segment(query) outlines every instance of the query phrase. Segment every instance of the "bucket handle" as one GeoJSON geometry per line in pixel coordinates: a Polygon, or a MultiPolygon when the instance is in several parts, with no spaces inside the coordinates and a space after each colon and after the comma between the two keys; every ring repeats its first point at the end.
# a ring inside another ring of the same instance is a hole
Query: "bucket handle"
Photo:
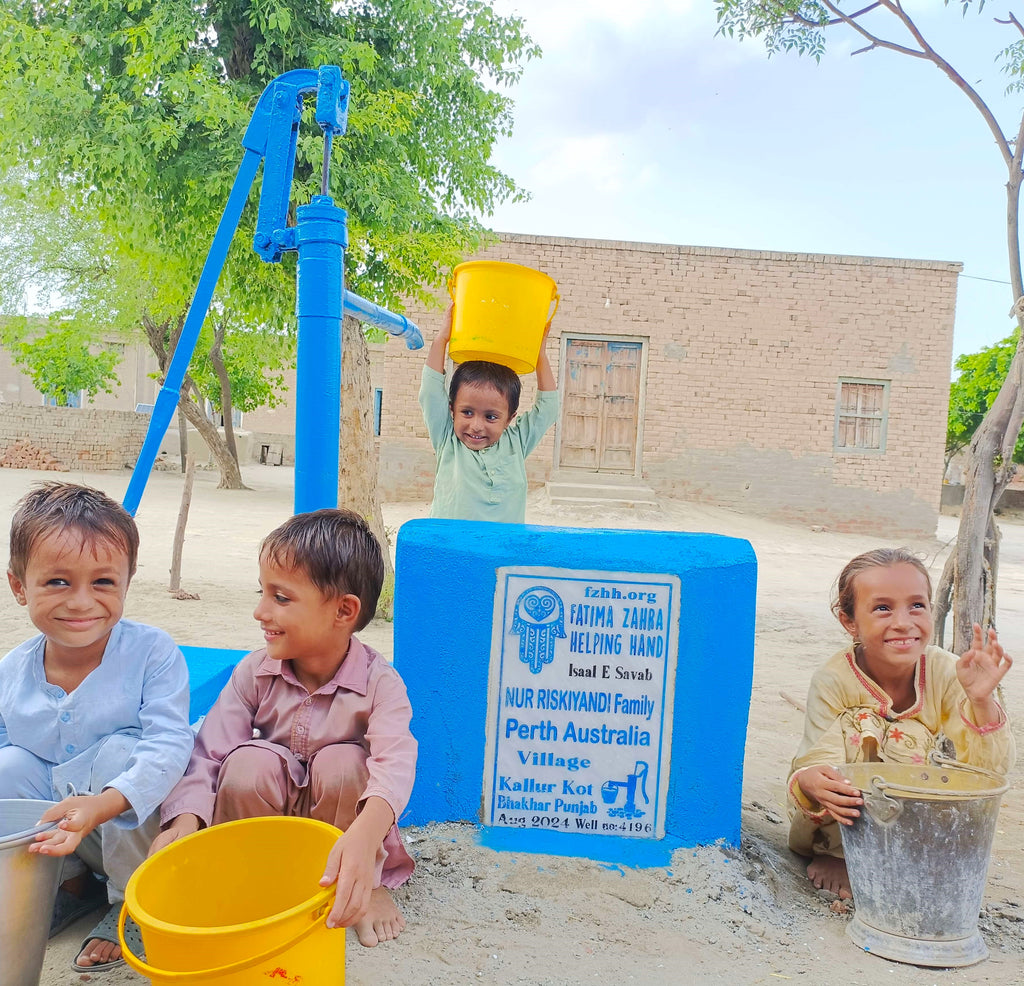
{"type": "Polygon", "coordinates": [[[4,850],[21,844],[28,845],[34,842],[36,835],[57,828],[58,820],[47,822],[42,822],[31,828],[25,830],[0,837],[0,850],[4,850]]]}
{"type": "Polygon", "coordinates": [[[995,781],[1000,785],[1006,783],[1006,777],[994,771],[948,757],[941,754],[936,748],[929,753],[929,762],[938,767],[961,771],[981,775],[995,781]]]}
{"type": "MultiPolygon", "coordinates": [[[[939,795],[949,801],[961,801],[999,797],[1010,788],[1005,778],[998,774],[983,768],[937,755],[933,753],[931,760],[933,766],[954,771],[958,770],[983,776],[996,782],[998,786],[984,791],[967,791],[947,790],[937,787],[924,787],[894,782],[876,774],[871,779],[872,791],[865,795],[865,801],[869,802],[871,796],[884,801],[891,801],[888,792],[929,797],[939,795]]],[[[890,811],[887,807],[880,810],[883,815],[890,815],[890,811]]],[[[889,818],[878,818],[879,821],[885,821],[889,818]]]]}
{"type": "Polygon", "coordinates": [[[1009,789],[1009,784],[1005,783],[999,787],[983,791],[965,791],[945,790],[934,787],[920,787],[895,783],[878,778],[872,779],[880,793],[893,792],[905,794],[927,796],[941,795],[944,800],[953,801],[964,801],[991,798],[1001,796],[1009,789]]]}
{"type": "Polygon", "coordinates": [[[312,933],[326,917],[332,903],[335,891],[333,887],[314,898],[315,907],[310,916],[310,924],[287,942],[275,944],[271,949],[253,957],[248,957],[225,966],[212,969],[183,971],[164,971],[148,964],[133,953],[126,942],[124,932],[128,913],[127,902],[123,903],[118,922],[118,935],[123,957],[128,966],[141,975],[151,979],[157,977],[183,983],[201,981],[238,972],[272,958],[279,953],[297,944],[312,933]]]}
{"type": "Polygon", "coordinates": [[[886,790],[890,785],[886,784],[880,776],[876,775],[871,778],[872,790],[862,792],[864,807],[875,821],[883,825],[893,822],[903,811],[902,803],[886,794],[886,790]]]}
{"type": "Polygon", "coordinates": [[[546,324],[550,324],[553,320],[560,304],[560,295],[556,292],[552,295],[555,305],[548,318],[546,324]]]}

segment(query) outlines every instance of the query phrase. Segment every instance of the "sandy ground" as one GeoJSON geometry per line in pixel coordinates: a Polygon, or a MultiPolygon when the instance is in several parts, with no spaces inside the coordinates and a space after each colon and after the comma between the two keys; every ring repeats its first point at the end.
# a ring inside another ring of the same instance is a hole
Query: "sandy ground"
{"type": "MultiPolygon", "coordinates": [[[[1019,765],[1001,811],[981,925],[992,956],[982,964],[962,970],[931,970],[891,963],[858,950],[844,935],[848,916],[836,914],[804,878],[801,862],[785,848],[784,777],[802,727],[802,715],[782,694],[803,698],[812,670],[845,641],[828,608],[829,588],[845,560],[880,543],[873,538],[781,525],[701,505],[669,501],[651,512],[581,510],[552,505],[541,490],[530,496],[529,523],[716,532],[750,540],[759,563],[755,671],[745,763],[742,846],[679,850],[668,869],[622,869],[580,859],[497,853],[479,846],[474,826],[443,825],[405,831],[419,867],[408,885],[396,893],[410,926],[398,941],[367,951],[348,933],[347,983],[425,986],[442,983],[541,984],[625,983],[664,984],[749,984],[796,980],[807,983],[1018,984],[1024,981],[1024,806],[1019,765]]],[[[260,538],[291,513],[291,471],[257,465],[246,471],[247,492],[218,491],[212,471],[198,474],[183,564],[183,587],[202,596],[197,602],[170,599],[165,587],[182,480],[176,473],[154,473],[138,513],[143,543],[139,571],[129,594],[126,616],[162,626],[184,644],[245,648],[261,643],[250,615],[256,599],[256,548],[260,538]]],[[[1001,639],[1011,654],[1024,655],[1024,525],[1004,522],[999,593],[1001,639]]],[[[49,943],[42,980],[48,986],[90,981],[69,968],[79,944],[97,918],[83,919],[49,943]]],[[[25,612],[9,597],[0,609],[0,645],[6,650],[30,634],[25,612]]],[[[4,517],[31,482],[55,475],[0,470],[0,512],[4,517]]],[[[955,518],[942,517],[936,539],[913,542],[937,576],[956,525],[955,518]]],[[[1007,679],[1005,692],[1011,718],[1024,722],[1024,658],[1007,679]]],[[[129,476],[62,474],[62,478],[90,482],[121,498],[129,476]]],[[[360,636],[386,654],[392,653],[392,626],[377,620],[360,636]]],[[[389,528],[425,514],[426,504],[395,504],[384,507],[389,528]]],[[[110,986],[139,982],[136,974],[123,968],[100,977],[110,986]]]]}

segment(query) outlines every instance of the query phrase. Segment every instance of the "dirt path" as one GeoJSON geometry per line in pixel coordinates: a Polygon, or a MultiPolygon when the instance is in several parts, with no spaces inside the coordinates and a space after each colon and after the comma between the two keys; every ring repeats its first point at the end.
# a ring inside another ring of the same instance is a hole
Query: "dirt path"
{"type": "MultiPolygon", "coordinates": [[[[706,531],[749,539],[759,563],[755,672],[745,763],[743,840],[740,848],[707,847],[677,852],[669,869],[625,870],[584,860],[493,852],[478,845],[473,826],[444,825],[406,832],[419,869],[398,896],[410,926],[397,942],[366,951],[349,935],[348,985],[474,983],[558,986],[587,983],[696,984],[812,983],[987,984],[1010,986],[1024,979],[1024,802],[1019,765],[1001,811],[981,927],[992,954],[987,963],[957,971],[930,970],[893,964],[857,950],[844,935],[847,916],[835,914],[804,878],[800,861],[785,849],[784,776],[800,735],[803,714],[784,695],[802,701],[812,670],[845,641],[828,609],[829,589],[845,560],[880,543],[874,538],[785,526],[705,506],[672,502],[652,513],[578,511],[554,506],[536,492],[527,510],[530,523],[706,531]]],[[[198,601],[173,601],[165,590],[181,478],[173,473],[155,473],[138,512],[142,539],[141,565],[129,595],[127,616],[165,627],[182,643],[247,649],[260,643],[251,614],[256,598],[256,549],[261,537],[291,514],[291,470],[254,466],[245,472],[250,491],[217,492],[215,473],[198,474],[184,558],[183,587],[202,596],[198,601]]],[[[1004,522],[999,595],[1001,637],[1009,653],[1022,656],[1005,685],[1010,718],[1024,723],[1024,525],[1004,522]]],[[[50,943],[42,982],[47,986],[83,982],[68,965],[93,921],[83,920],[50,943]]],[[[0,645],[6,650],[30,634],[25,613],[9,597],[0,610],[0,645]]],[[[5,517],[30,482],[55,475],[0,470],[0,509],[5,517]]],[[[937,539],[913,542],[937,576],[956,521],[942,517],[937,539]]],[[[61,475],[123,494],[128,474],[61,475]]],[[[392,504],[385,507],[385,521],[391,528],[425,512],[425,504],[392,504]]],[[[390,655],[391,626],[377,621],[360,636],[390,655]]],[[[132,972],[121,970],[102,976],[105,986],[140,981],[132,972]]]]}

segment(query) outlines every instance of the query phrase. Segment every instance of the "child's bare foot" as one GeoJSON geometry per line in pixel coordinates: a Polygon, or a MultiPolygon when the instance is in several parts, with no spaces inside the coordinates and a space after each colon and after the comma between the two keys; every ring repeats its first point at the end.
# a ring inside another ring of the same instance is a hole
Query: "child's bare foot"
{"type": "Polygon", "coordinates": [[[844,859],[836,857],[821,855],[815,855],[807,868],[808,877],[816,888],[826,890],[836,894],[842,899],[852,899],[852,893],[846,864],[844,859]]]}
{"type": "Polygon", "coordinates": [[[396,939],[405,926],[404,919],[386,888],[377,886],[372,892],[369,908],[363,918],[354,925],[355,930],[361,944],[366,947],[373,947],[381,942],[396,939]]]}
{"type": "Polygon", "coordinates": [[[122,955],[120,945],[104,939],[90,938],[80,952],[75,961],[75,966],[84,969],[96,966],[105,966],[121,959],[122,955]]]}

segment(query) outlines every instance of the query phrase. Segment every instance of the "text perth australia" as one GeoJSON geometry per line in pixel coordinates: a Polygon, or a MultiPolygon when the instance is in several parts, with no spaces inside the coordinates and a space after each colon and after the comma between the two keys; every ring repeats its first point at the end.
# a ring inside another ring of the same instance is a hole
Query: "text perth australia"
{"type": "Polygon", "coordinates": [[[532,723],[522,722],[510,716],[505,723],[505,740],[514,737],[524,740],[539,740],[543,742],[568,742],[626,746],[651,746],[651,733],[632,724],[625,728],[612,728],[606,724],[590,727],[577,725],[572,721],[567,722],[560,738],[558,727],[550,719],[532,723]]]}

